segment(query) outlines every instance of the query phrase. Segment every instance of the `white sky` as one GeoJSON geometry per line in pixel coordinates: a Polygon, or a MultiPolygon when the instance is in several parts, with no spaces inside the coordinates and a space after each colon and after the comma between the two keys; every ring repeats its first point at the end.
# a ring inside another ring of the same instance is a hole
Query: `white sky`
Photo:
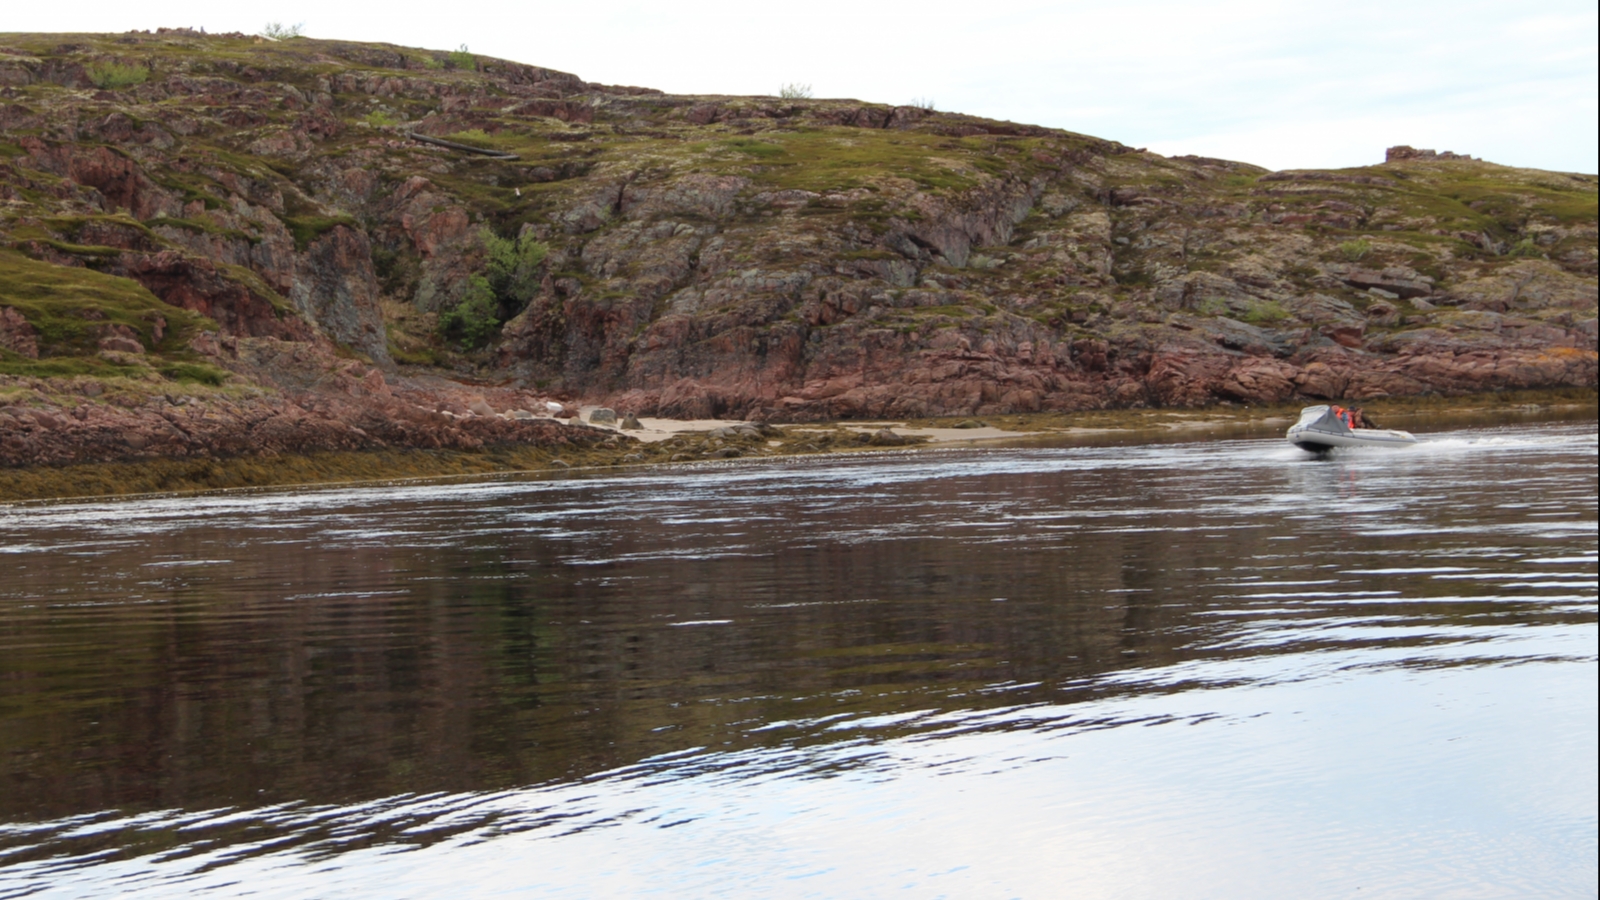
{"type": "Polygon", "coordinates": [[[925,97],[942,109],[1069,129],[1165,153],[1219,156],[1276,168],[1353,166],[1379,162],[1392,144],[1455,150],[1509,165],[1594,173],[1600,168],[1597,110],[1600,24],[1593,1],[1555,0],[1538,4],[1353,0],[1310,2],[1119,0],[996,3],[754,2],[507,2],[500,0],[365,3],[148,0],[137,3],[85,0],[69,4],[10,3],[0,18],[2,31],[121,31],[173,25],[255,33],[268,21],[304,22],[307,35],[446,49],[466,43],[472,51],[571,72],[589,81],[649,86],[677,93],[774,94],[785,82],[809,83],[817,96],[903,103],[925,97]]]}

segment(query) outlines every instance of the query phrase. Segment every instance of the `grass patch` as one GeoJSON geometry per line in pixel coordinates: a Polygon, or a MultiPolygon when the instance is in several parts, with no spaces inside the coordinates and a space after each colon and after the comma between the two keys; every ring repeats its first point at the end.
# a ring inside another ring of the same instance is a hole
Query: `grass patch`
{"type": "Polygon", "coordinates": [[[165,226],[184,230],[199,234],[207,234],[247,241],[254,244],[259,242],[259,238],[242,231],[221,227],[206,221],[183,218],[171,218],[160,216],[148,221],[147,225],[152,228],[159,226],[165,226]]]}
{"type": "Polygon", "coordinates": [[[482,129],[470,129],[446,135],[445,139],[459,143],[486,149],[495,149],[490,135],[482,129]]]}
{"type": "Polygon", "coordinates": [[[628,442],[616,447],[572,445],[557,447],[502,445],[475,451],[405,449],[256,457],[146,460],[0,470],[0,502],[53,498],[127,495],[164,492],[186,492],[351,482],[389,481],[412,478],[477,477],[543,470],[549,473],[552,459],[559,458],[574,466],[605,466],[621,464],[624,453],[639,452],[663,462],[663,449],[628,442]]]}
{"type": "Polygon", "coordinates": [[[118,364],[96,356],[67,356],[30,359],[0,348],[0,374],[34,378],[69,378],[83,376],[102,378],[122,377],[138,379],[149,371],[143,367],[118,364]]]}
{"type": "MultiPolygon", "coordinates": [[[[976,185],[988,175],[1030,174],[1041,165],[1025,152],[998,157],[989,141],[980,139],[959,139],[919,132],[827,126],[799,128],[747,138],[652,148],[652,152],[689,155],[713,169],[752,176],[756,181],[780,189],[800,189],[823,192],[873,186],[888,179],[906,179],[929,191],[960,191],[976,185]],[[761,164],[753,173],[748,166],[753,160],[761,164]]],[[[1018,149],[1031,149],[1033,141],[1016,141],[1018,149]]]]}
{"type": "Polygon", "coordinates": [[[52,239],[44,239],[40,242],[62,253],[89,260],[99,260],[117,258],[123,251],[119,248],[96,245],[88,245],[78,244],[52,239]]]}
{"type": "Polygon", "coordinates": [[[61,266],[35,260],[13,251],[0,252],[0,303],[16,308],[38,333],[41,356],[75,356],[93,352],[99,335],[106,325],[124,325],[134,330],[145,347],[156,350],[183,348],[196,330],[216,327],[213,322],[195,313],[165,303],[136,282],[84,268],[61,266]],[[165,335],[158,345],[153,335],[157,317],[166,321],[165,335]]]}
{"type": "Polygon", "coordinates": [[[421,366],[435,366],[441,364],[441,358],[438,352],[431,347],[421,346],[410,348],[404,347],[395,342],[389,342],[389,348],[390,356],[395,362],[406,365],[421,366]]]}
{"type": "Polygon", "coordinates": [[[926,307],[910,307],[893,310],[898,314],[917,318],[942,317],[961,319],[968,319],[982,314],[980,310],[972,307],[956,305],[945,305],[926,307]]]}
{"type": "Polygon", "coordinates": [[[750,139],[737,139],[723,142],[722,146],[740,153],[760,159],[773,159],[789,155],[787,151],[783,146],[766,141],[750,139]]]}
{"type": "Polygon", "coordinates": [[[170,380],[182,383],[191,383],[212,386],[219,386],[230,377],[230,373],[224,370],[208,364],[176,361],[159,362],[156,367],[157,371],[170,380]]]}
{"type": "Polygon", "coordinates": [[[339,226],[355,227],[355,220],[347,215],[326,216],[318,215],[285,216],[283,221],[293,236],[297,249],[303,251],[324,234],[339,226]]]}

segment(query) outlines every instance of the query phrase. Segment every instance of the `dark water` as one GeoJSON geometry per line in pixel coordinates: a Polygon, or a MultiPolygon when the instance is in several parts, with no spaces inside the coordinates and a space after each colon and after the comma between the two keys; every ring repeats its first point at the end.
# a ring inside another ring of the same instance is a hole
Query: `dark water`
{"type": "Polygon", "coordinates": [[[1278,441],[939,452],[643,472],[617,476],[0,508],[0,896],[431,896],[1386,897],[1596,896],[1597,440],[1593,421],[1439,434],[1414,450],[1313,460],[1278,441]]]}

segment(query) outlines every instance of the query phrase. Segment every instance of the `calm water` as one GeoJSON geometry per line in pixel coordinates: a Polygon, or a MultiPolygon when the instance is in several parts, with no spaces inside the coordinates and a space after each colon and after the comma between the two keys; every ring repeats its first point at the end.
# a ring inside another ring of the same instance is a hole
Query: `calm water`
{"type": "Polygon", "coordinates": [[[1131,897],[1595,897],[1597,889],[1597,438],[1594,421],[1437,434],[1412,451],[1312,459],[1277,440],[921,453],[465,485],[404,486],[0,509],[0,897],[213,896],[1131,897]]]}

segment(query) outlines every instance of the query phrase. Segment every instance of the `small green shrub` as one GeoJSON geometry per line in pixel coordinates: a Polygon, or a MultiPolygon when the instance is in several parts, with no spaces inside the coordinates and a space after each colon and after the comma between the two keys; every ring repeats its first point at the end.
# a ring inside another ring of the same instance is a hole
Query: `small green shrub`
{"type": "Polygon", "coordinates": [[[448,64],[450,68],[465,70],[476,70],[477,66],[476,56],[469,52],[467,45],[463,43],[457,50],[448,52],[448,64]]]}
{"type": "Polygon", "coordinates": [[[813,97],[811,84],[795,83],[787,83],[781,86],[779,93],[779,97],[785,99],[808,99],[813,97]]]}
{"type": "Polygon", "coordinates": [[[423,58],[423,63],[426,69],[437,70],[444,69],[446,65],[445,61],[435,56],[430,55],[423,58]]]}
{"type": "Polygon", "coordinates": [[[259,33],[263,37],[278,41],[294,39],[303,36],[304,22],[287,25],[276,21],[267,23],[259,33]]]}
{"type": "Polygon", "coordinates": [[[397,124],[398,119],[384,112],[377,110],[369,112],[362,120],[368,125],[375,128],[391,126],[397,124]]]}
{"type": "Polygon", "coordinates": [[[1524,238],[1517,242],[1507,251],[1507,255],[1517,257],[1538,258],[1544,255],[1532,238],[1524,238]]]}
{"type": "Polygon", "coordinates": [[[468,290],[456,307],[441,314],[439,318],[439,331],[445,338],[457,341],[464,350],[481,347],[501,328],[497,314],[498,304],[488,278],[481,275],[474,275],[469,278],[468,290]]]}
{"type": "Polygon", "coordinates": [[[1371,243],[1364,239],[1344,242],[1338,245],[1338,250],[1349,261],[1358,261],[1368,255],[1372,248],[1371,243]]]}
{"type": "Polygon", "coordinates": [[[1263,326],[1275,324],[1288,318],[1288,313],[1278,303],[1271,301],[1251,302],[1249,309],[1241,316],[1242,320],[1252,325],[1263,326]]]}
{"type": "Polygon", "coordinates": [[[141,66],[108,61],[91,63],[86,68],[86,75],[99,89],[114,90],[145,82],[149,76],[149,70],[141,66]]]}

